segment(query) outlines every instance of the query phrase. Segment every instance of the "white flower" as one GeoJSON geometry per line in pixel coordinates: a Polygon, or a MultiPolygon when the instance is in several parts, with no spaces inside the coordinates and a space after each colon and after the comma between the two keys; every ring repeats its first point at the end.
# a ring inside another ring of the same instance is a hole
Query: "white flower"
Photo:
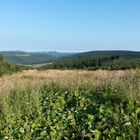
{"type": "Polygon", "coordinates": [[[127,126],[131,125],[131,122],[126,122],[125,125],[127,126]]]}
{"type": "Polygon", "coordinates": [[[6,139],[8,139],[8,136],[3,137],[6,139]]]}

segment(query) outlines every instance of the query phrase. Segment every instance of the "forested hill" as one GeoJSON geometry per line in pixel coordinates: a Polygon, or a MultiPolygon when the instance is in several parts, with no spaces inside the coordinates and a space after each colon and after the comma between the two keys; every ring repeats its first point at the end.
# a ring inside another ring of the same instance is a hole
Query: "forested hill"
{"type": "Polygon", "coordinates": [[[92,70],[101,69],[108,69],[112,70],[119,69],[131,69],[140,68],[140,52],[128,51],[93,51],[89,52],[81,53],[66,57],[64,57],[56,61],[53,64],[44,66],[43,65],[42,69],[94,69],[92,70]]]}
{"type": "Polygon", "coordinates": [[[11,62],[15,64],[19,64],[28,65],[37,64],[48,63],[54,61],[59,58],[66,56],[72,55],[74,53],[69,53],[53,52],[32,52],[16,51],[2,51],[4,52],[0,52],[1,56],[2,54],[4,58],[11,62]]]}
{"type": "Polygon", "coordinates": [[[16,72],[22,70],[23,67],[16,65],[13,64],[4,59],[2,55],[0,55],[0,76],[2,76],[4,74],[10,74],[14,72],[16,72]]]}

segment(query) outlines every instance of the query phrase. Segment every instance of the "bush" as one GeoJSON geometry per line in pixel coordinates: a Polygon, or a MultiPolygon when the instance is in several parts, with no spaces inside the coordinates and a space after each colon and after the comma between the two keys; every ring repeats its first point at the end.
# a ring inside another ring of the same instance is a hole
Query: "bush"
{"type": "Polygon", "coordinates": [[[85,140],[83,139],[107,140],[105,139],[115,140],[124,139],[122,140],[134,139],[138,139],[140,135],[140,104],[135,102],[132,94],[128,94],[126,87],[119,85],[110,85],[104,86],[90,90],[86,89],[76,90],[63,89],[57,86],[53,85],[50,89],[45,86],[40,87],[33,90],[29,88],[24,90],[17,89],[6,95],[0,99],[0,137],[7,139],[36,139],[40,140],[47,139],[62,139],[66,140],[71,139],[75,140],[80,139],[85,140]]]}

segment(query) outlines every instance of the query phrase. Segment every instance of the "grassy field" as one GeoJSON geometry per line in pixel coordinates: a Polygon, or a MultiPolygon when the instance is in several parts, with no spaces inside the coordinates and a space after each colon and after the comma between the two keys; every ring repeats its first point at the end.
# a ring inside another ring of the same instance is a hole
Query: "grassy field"
{"type": "Polygon", "coordinates": [[[49,70],[45,71],[29,70],[10,75],[6,75],[0,78],[0,139],[5,139],[10,140],[14,139],[25,140],[35,139],[40,140],[86,140],[90,139],[101,140],[135,140],[140,139],[140,70],[113,71],[97,70],[99,71],[65,70],[49,70]]]}

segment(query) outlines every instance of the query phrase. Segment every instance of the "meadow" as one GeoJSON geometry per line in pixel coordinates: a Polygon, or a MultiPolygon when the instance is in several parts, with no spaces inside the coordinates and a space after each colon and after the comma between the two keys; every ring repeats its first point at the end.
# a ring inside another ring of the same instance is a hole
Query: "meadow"
{"type": "Polygon", "coordinates": [[[136,140],[140,139],[140,70],[120,70],[116,71],[98,70],[94,71],[78,70],[46,70],[42,71],[36,70],[27,70],[10,75],[3,75],[0,79],[0,139],[5,140],[36,140],[95,140],[136,140]]]}

